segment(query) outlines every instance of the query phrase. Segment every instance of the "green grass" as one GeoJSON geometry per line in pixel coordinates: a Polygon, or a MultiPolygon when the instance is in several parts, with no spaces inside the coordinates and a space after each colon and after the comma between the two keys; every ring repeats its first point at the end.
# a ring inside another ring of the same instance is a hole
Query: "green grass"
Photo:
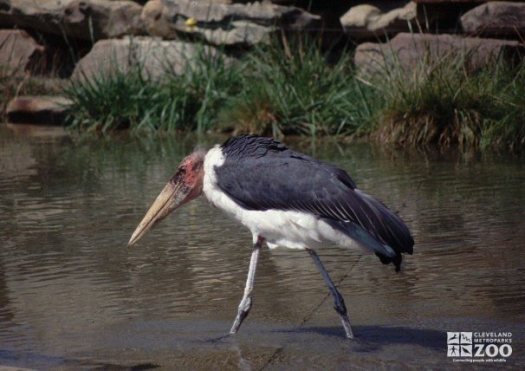
{"type": "Polygon", "coordinates": [[[518,151],[525,148],[525,62],[522,62],[518,68],[512,69],[502,69],[498,70],[500,83],[496,90],[494,90],[493,97],[494,104],[498,110],[497,118],[495,117],[484,126],[480,142],[483,147],[506,147],[514,151],[518,151]]]}
{"type": "MultiPolygon", "coordinates": [[[[84,79],[73,83],[66,91],[66,96],[72,100],[71,115],[68,121],[71,128],[98,132],[106,132],[121,128],[128,128],[137,133],[160,131],[193,130],[204,132],[214,127],[217,123],[218,113],[225,99],[239,89],[239,70],[228,67],[225,60],[202,53],[198,54],[183,74],[179,76],[169,72],[159,80],[145,79],[140,64],[126,72],[119,70],[107,75],[101,75],[93,79],[84,79]]],[[[165,70],[170,70],[168,65],[165,70]]]]}
{"type": "Polygon", "coordinates": [[[481,148],[492,146],[507,146],[514,150],[523,146],[525,138],[525,127],[522,118],[525,113],[525,100],[522,96],[525,92],[525,63],[513,68],[501,61],[497,61],[482,70],[472,71],[459,58],[447,58],[434,65],[421,64],[408,76],[395,66],[390,68],[392,72],[376,85],[383,101],[379,108],[374,135],[382,142],[388,142],[413,146],[459,147],[464,149],[481,148]]]}
{"type": "Polygon", "coordinates": [[[525,63],[512,67],[498,60],[481,71],[468,70],[464,57],[449,58],[431,66],[423,62],[408,74],[393,62],[377,80],[363,81],[353,68],[351,53],[346,52],[334,63],[328,63],[326,54],[314,42],[281,40],[258,48],[232,64],[203,54],[192,60],[186,72],[179,76],[169,74],[159,81],[151,81],[142,76],[139,67],[126,73],[116,72],[108,76],[73,84],[66,93],[74,102],[70,119],[71,126],[82,130],[107,132],[120,128],[129,128],[135,133],[184,130],[201,132],[231,129],[236,133],[254,133],[278,136],[287,135],[330,135],[369,138],[380,142],[409,146],[459,147],[463,149],[504,148],[522,150],[525,144],[525,63]]]}
{"type": "Polygon", "coordinates": [[[258,48],[245,60],[245,72],[242,76],[243,88],[238,95],[229,99],[220,116],[221,122],[232,126],[239,131],[279,136],[283,134],[321,135],[352,134],[358,132],[371,121],[371,112],[367,107],[373,99],[368,88],[357,81],[353,70],[351,54],[346,52],[335,64],[327,64],[326,56],[314,43],[304,44],[290,48],[287,43],[281,44],[275,42],[268,46],[258,48]]]}

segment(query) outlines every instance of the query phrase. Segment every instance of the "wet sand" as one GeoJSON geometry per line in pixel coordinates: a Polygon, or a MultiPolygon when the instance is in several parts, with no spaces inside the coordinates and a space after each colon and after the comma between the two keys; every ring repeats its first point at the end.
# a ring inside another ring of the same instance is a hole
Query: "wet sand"
{"type": "MultiPolygon", "coordinates": [[[[110,327],[101,332],[84,334],[81,344],[69,341],[61,355],[41,354],[32,352],[2,351],[0,357],[4,363],[25,368],[74,370],[79,368],[94,369],[237,369],[247,370],[302,369],[418,369],[422,368],[447,369],[455,367],[465,367],[465,363],[456,363],[446,356],[446,334],[443,329],[465,329],[481,331],[488,328],[513,329],[514,353],[506,362],[496,364],[506,369],[523,369],[525,362],[523,355],[525,326],[521,324],[498,323],[490,321],[455,320],[437,319],[431,322],[422,324],[411,323],[404,325],[354,325],[356,338],[352,340],[344,339],[340,326],[305,325],[301,326],[280,326],[249,322],[236,336],[224,335],[230,323],[225,322],[199,321],[161,322],[132,322],[110,327]]],[[[469,368],[488,364],[468,364],[469,368]]]]}

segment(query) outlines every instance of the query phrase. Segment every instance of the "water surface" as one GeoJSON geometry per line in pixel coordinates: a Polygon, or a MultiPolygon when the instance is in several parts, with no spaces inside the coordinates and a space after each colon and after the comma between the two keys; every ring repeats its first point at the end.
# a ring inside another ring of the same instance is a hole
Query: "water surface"
{"type": "Polygon", "coordinates": [[[210,145],[224,138],[172,137],[154,141],[124,138],[82,140],[59,136],[32,137],[0,130],[0,365],[44,369],[208,368],[251,369],[403,368],[413,366],[448,367],[455,366],[446,356],[446,331],[512,331],[514,352],[506,366],[524,367],[523,337],[525,312],[525,168],[523,158],[503,155],[463,156],[395,151],[362,144],[342,145],[330,140],[314,144],[292,141],[291,146],[347,169],[361,188],[383,200],[404,218],[416,239],[415,255],[407,257],[399,275],[373,257],[329,245],[319,253],[346,300],[357,340],[346,341],[325,286],[308,255],[297,251],[262,251],[255,287],[254,306],[237,337],[226,337],[242,293],[250,255],[251,235],[202,199],[189,204],[159,225],[133,248],[125,247],[131,233],[180,160],[198,144],[210,145]]]}

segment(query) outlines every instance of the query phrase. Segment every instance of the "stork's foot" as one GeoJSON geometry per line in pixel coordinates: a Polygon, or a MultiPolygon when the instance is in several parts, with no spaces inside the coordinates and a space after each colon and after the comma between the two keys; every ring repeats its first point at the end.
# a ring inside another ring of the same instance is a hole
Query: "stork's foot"
{"type": "Polygon", "coordinates": [[[347,338],[349,339],[353,339],[354,337],[352,329],[347,315],[343,315],[345,316],[341,316],[341,319],[344,330],[347,338]]]}
{"type": "Polygon", "coordinates": [[[230,334],[233,334],[238,333],[237,332],[245,318],[247,317],[251,308],[252,302],[251,297],[244,297],[239,306],[237,315],[235,320],[230,331],[230,334]]]}
{"type": "Polygon", "coordinates": [[[334,308],[339,315],[347,338],[353,339],[353,333],[347,313],[346,305],[342,296],[339,292],[334,286],[330,290],[334,298],[334,308]]]}
{"type": "Polygon", "coordinates": [[[343,299],[341,295],[334,286],[335,292],[331,292],[333,293],[335,303],[334,308],[339,315],[347,338],[352,339],[354,338],[353,331],[352,331],[345,304],[343,299]]]}
{"type": "Polygon", "coordinates": [[[238,312],[235,320],[230,331],[230,334],[235,334],[238,330],[244,320],[248,315],[252,305],[252,301],[251,297],[253,290],[256,268],[258,260],[260,249],[265,239],[259,237],[254,245],[250,262],[249,270],[243,297],[240,303],[238,308],[238,312]]]}
{"type": "Polygon", "coordinates": [[[323,265],[320,259],[314,250],[307,249],[307,251],[313,259],[315,264],[322,275],[324,280],[330,291],[334,299],[334,308],[339,315],[347,338],[352,339],[354,338],[353,332],[351,328],[350,322],[347,314],[347,310],[342,296],[337,289],[323,265]]]}

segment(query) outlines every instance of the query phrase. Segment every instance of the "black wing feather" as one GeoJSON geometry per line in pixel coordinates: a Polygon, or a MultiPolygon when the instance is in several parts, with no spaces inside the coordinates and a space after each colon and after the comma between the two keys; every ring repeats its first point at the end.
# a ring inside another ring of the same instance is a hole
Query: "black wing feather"
{"type": "Polygon", "coordinates": [[[221,147],[226,158],[223,165],[216,169],[218,185],[227,195],[244,208],[252,210],[264,210],[273,209],[302,211],[311,213],[325,219],[333,227],[343,231],[348,228],[348,223],[353,223],[357,225],[381,243],[390,246],[397,254],[393,257],[377,254],[383,263],[393,262],[398,270],[401,260],[401,253],[412,253],[414,242],[408,229],[401,219],[380,202],[356,188],[355,183],[344,170],[291,150],[273,139],[254,136],[243,136],[230,139],[221,147]]]}

